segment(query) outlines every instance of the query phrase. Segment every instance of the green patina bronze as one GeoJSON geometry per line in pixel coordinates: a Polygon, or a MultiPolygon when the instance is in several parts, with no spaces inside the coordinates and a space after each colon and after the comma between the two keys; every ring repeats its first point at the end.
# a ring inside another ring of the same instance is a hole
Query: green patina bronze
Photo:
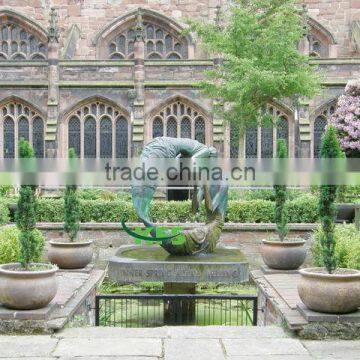
{"type": "MultiPolygon", "coordinates": [[[[208,253],[214,251],[222,231],[227,205],[228,193],[228,185],[203,185],[195,188],[192,200],[192,212],[197,212],[202,201],[204,200],[206,212],[206,223],[190,230],[183,231],[186,241],[176,243],[170,235],[168,239],[164,238],[160,245],[169,253],[173,255],[191,255],[199,253],[208,253]]],[[[147,144],[144,148],[140,159],[144,162],[150,159],[174,159],[180,157],[194,159],[217,157],[217,150],[213,147],[209,147],[195,140],[178,138],[162,137],[158,137],[147,144]]],[[[157,186],[153,184],[149,184],[143,183],[132,186],[132,198],[135,209],[139,217],[146,227],[156,228],[149,216],[151,202],[157,186]]],[[[155,237],[155,230],[151,235],[155,237]]]]}

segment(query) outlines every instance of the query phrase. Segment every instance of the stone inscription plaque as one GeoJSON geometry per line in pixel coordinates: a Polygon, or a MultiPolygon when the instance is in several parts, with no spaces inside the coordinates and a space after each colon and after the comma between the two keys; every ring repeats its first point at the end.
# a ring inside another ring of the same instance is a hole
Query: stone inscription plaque
{"type": "Polygon", "coordinates": [[[110,258],[108,275],[111,280],[121,283],[132,283],[144,281],[154,281],[171,282],[188,283],[209,282],[238,283],[247,282],[249,279],[249,272],[248,263],[213,263],[199,262],[195,263],[175,262],[161,262],[131,261],[127,259],[116,257],[110,258]]]}

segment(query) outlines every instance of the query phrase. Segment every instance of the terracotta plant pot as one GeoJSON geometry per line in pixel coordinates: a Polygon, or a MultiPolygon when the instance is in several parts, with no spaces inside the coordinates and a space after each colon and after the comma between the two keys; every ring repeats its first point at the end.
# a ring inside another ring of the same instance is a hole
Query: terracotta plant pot
{"type": "Polygon", "coordinates": [[[85,267],[91,262],[93,255],[92,245],[92,241],[80,242],[66,242],[50,241],[50,247],[48,253],[48,258],[50,262],[57,265],[62,269],[80,269],[85,267]]]}
{"type": "Polygon", "coordinates": [[[324,268],[308,268],[299,270],[301,275],[301,279],[298,285],[298,293],[303,303],[310,309],[318,312],[342,314],[349,313],[357,310],[360,306],[360,271],[349,269],[338,269],[335,274],[328,274],[324,268]]]}
{"type": "Polygon", "coordinates": [[[306,255],[305,240],[299,239],[299,240],[279,242],[279,241],[263,240],[261,245],[260,250],[263,260],[267,266],[274,269],[283,270],[293,270],[298,269],[302,265],[305,260],[306,255]]]}
{"type": "Polygon", "coordinates": [[[17,263],[0,265],[0,303],[6,307],[18,310],[33,310],[45,307],[47,305],[52,301],[56,294],[57,290],[56,272],[58,268],[56,266],[48,264],[31,264],[44,267],[44,270],[32,271],[25,271],[19,270],[21,264],[17,263]]]}

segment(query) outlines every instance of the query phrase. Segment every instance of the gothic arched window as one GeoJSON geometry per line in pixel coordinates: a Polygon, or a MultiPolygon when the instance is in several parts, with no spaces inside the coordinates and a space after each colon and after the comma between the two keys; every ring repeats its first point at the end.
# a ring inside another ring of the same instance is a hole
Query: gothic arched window
{"type": "Polygon", "coordinates": [[[261,129],[261,157],[264,158],[269,158],[273,157],[273,127],[269,126],[263,126],[261,129]]]}
{"type": "Polygon", "coordinates": [[[155,118],[153,122],[153,138],[160,137],[162,137],[164,133],[163,124],[163,123],[162,119],[158,117],[159,118],[155,118]]]}
{"type": "Polygon", "coordinates": [[[248,128],[247,127],[245,134],[246,139],[245,142],[245,157],[248,158],[256,158],[257,156],[257,149],[258,131],[256,126],[252,126],[248,128]]]}
{"type": "Polygon", "coordinates": [[[95,158],[96,156],[96,145],[97,141],[96,132],[96,121],[93,117],[89,116],[84,122],[84,157],[87,158],[95,158]]]}
{"type": "Polygon", "coordinates": [[[122,116],[116,120],[116,157],[119,158],[127,158],[128,156],[128,123],[126,119],[122,116]]]}
{"type": "Polygon", "coordinates": [[[201,117],[200,117],[195,120],[195,140],[199,141],[199,142],[204,144],[205,142],[205,122],[203,118],[201,117]]]}
{"type": "Polygon", "coordinates": [[[6,117],[4,121],[3,129],[4,135],[3,134],[4,150],[4,158],[14,158],[15,156],[15,128],[13,119],[10,117],[6,117]]]}
{"type": "Polygon", "coordinates": [[[313,156],[316,158],[320,157],[321,139],[326,127],[328,121],[335,111],[336,102],[335,100],[320,108],[322,110],[316,112],[317,116],[315,118],[313,125],[313,156]]]}
{"type": "Polygon", "coordinates": [[[20,138],[24,138],[23,139],[28,141],[29,139],[29,122],[27,118],[25,117],[21,117],[18,122],[18,140],[20,140],[20,138]]]}
{"type": "Polygon", "coordinates": [[[129,132],[128,121],[124,116],[123,112],[115,106],[109,104],[104,101],[95,99],[82,106],[78,107],[69,114],[68,129],[68,148],[74,148],[79,157],[89,158],[102,157],[100,158],[124,157],[128,157],[129,137],[129,132]]]}
{"type": "Polygon", "coordinates": [[[45,60],[47,56],[47,46],[45,38],[41,39],[36,34],[31,32],[26,25],[19,22],[14,18],[13,18],[7,16],[0,18],[0,60],[45,60]]]}
{"type": "Polygon", "coordinates": [[[278,119],[277,124],[277,139],[284,139],[286,143],[286,144],[288,148],[289,134],[289,127],[288,120],[283,116],[282,116],[278,119]]]}
{"type": "Polygon", "coordinates": [[[289,149],[290,129],[289,116],[283,111],[275,105],[269,105],[266,106],[266,112],[272,119],[272,123],[266,124],[260,127],[249,127],[245,133],[245,156],[248,158],[255,158],[259,156],[263,158],[271,158],[277,155],[274,146],[278,139],[284,139],[289,149]]]}
{"type": "Polygon", "coordinates": [[[39,112],[32,107],[25,104],[19,100],[13,100],[7,102],[0,106],[0,120],[2,123],[2,133],[0,135],[3,139],[2,144],[2,149],[0,152],[4,157],[13,158],[18,154],[18,144],[20,137],[30,142],[34,149],[36,157],[44,157],[45,140],[45,128],[43,123],[43,119],[39,112]],[[39,127],[39,122],[42,122],[42,127],[39,127]]]}
{"type": "MultiPolygon", "coordinates": [[[[144,14],[144,24],[145,59],[170,59],[174,60],[181,59],[186,59],[188,56],[188,44],[187,39],[167,24],[160,21],[151,19],[144,14]]],[[[109,40],[106,41],[107,45],[107,54],[108,58],[116,60],[123,59],[132,59],[134,56],[134,49],[135,33],[134,29],[136,20],[134,19],[124,28],[120,29],[116,35],[109,35],[109,40]]]]}
{"type": "Polygon", "coordinates": [[[239,156],[239,150],[240,132],[238,126],[233,124],[234,123],[230,123],[230,158],[238,158],[239,156]]]}
{"type": "Polygon", "coordinates": [[[36,158],[43,158],[44,156],[44,122],[42,118],[38,117],[36,117],[33,121],[33,127],[32,131],[33,141],[33,146],[36,158]]]}
{"type": "Polygon", "coordinates": [[[167,136],[170,137],[177,137],[177,120],[173,117],[172,117],[168,119],[167,124],[167,136]]]}
{"type": "Polygon", "coordinates": [[[322,135],[324,134],[327,123],[327,119],[323,116],[321,115],[316,118],[314,122],[314,158],[318,158],[320,157],[321,143],[322,135]]]}
{"type": "Polygon", "coordinates": [[[181,137],[184,138],[191,138],[191,120],[188,118],[186,117],[181,120],[181,137]]]}
{"type": "Polygon", "coordinates": [[[100,158],[111,158],[112,156],[112,123],[110,118],[106,116],[101,119],[100,124],[100,158]]]}
{"type": "Polygon", "coordinates": [[[152,134],[153,138],[165,135],[171,137],[191,138],[203,143],[206,143],[208,127],[209,125],[208,121],[203,113],[197,110],[192,106],[181,101],[174,101],[167,105],[156,114],[155,115],[152,122],[152,134]]]}
{"type": "Polygon", "coordinates": [[[78,117],[74,116],[70,118],[68,125],[68,149],[72,148],[74,149],[77,156],[79,157],[80,155],[81,140],[80,139],[80,121],[78,117]]]}

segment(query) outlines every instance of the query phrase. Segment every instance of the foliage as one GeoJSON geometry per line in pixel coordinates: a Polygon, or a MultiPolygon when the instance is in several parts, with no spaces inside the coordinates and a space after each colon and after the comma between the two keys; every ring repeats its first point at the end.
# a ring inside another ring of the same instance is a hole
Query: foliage
{"type": "Polygon", "coordinates": [[[288,223],[313,223],[317,222],[319,218],[318,209],[318,204],[317,197],[313,196],[309,194],[306,194],[291,201],[286,202],[285,209],[288,223]]]}
{"type": "Polygon", "coordinates": [[[337,197],[337,202],[346,203],[354,203],[359,202],[360,198],[360,185],[352,185],[354,186],[346,185],[341,185],[343,186],[339,186],[337,197]]]}
{"type": "Polygon", "coordinates": [[[200,84],[206,95],[215,99],[222,99],[226,106],[219,110],[235,127],[244,128],[257,122],[267,123],[272,120],[267,116],[259,117],[266,105],[275,99],[292,98],[302,96],[311,97],[319,90],[319,77],[314,70],[308,63],[308,58],[300,54],[297,48],[297,44],[306,34],[305,18],[296,7],[294,0],[235,0],[221,20],[224,26],[217,24],[208,24],[192,20],[188,21],[190,31],[196,33],[207,51],[214,56],[224,58],[213,69],[206,72],[207,79],[200,84]]]}
{"type": "MultiPolygon", "coordinates": [[[[74,241],[80,228],[79,219],[80,221],[80,215],[79,202],[77,194],[77,186],[73,184],[66,186],[65,194],[64,199],[64,231],[68,234],[70,241],[74,241]]],[[[69,160],[77,158],[77,156],[74,149],[70,147],[69,152],[69,160]]]]}
{"type": "MultiPolygon", "coordinates": [[[[287,197],[287,190],[286,185],[278,184],[274,184],[275,202],[275,216],[276,230],[279,236],[280,241],[284,241],[285,237],[287,236],[288,232],[287,220],[285,210],[285,205],[287,197]]],[[[277,154],[279,159],[283,159],[287,158],[287,148],[286,143],[284,139],[278,139],[277,144],[277,154]]],[[[280,170],[284,171],[280,165],[280,170]]]]}
{"type": "MultiPolygon", "coordinates": [[[[337,265],[342,268],[360,269],[360,232],[356,228],[354,224],[346,224],[342,225],[335,225],[334,234],[336,244],[334,257],[336,258],[337,265]]],[[[322,252],[321,240],[324,236],[322,229],[318,228],[314,235],[314,242],[312,248],[312,253],[314,264],[317,266],[324,266],[324,262],[322,252]]]]}
{"type": "MultiPolygon", "coordinates": [[[[231,200],[257,200],[259,199],[264,200],[275,201],[275,195],[273,189],[250,189],[246,190],[230,189],[228,199],[231,200]]],[[[304,191],[299,189],[287,189],[287,200],[293,200],[303,195],[304,195],[304,191]]]]}
{"type": "Polygon", "coordinates": [[[14,190],[13,186],[9,185],[1,185],[0,188],[0,197],[2,197],[9,196],[13,191],[14,190]]]}
{"type": "MultiPolygon", "coordinates": [[[[21,244],[20,239],[21,233],[19,229],[15,226],[2,226],[0,229],[0,264],[16,262],[18,261],[21,255],[21,244]]],[[[34,251],[32,255],[31,262],[37,262],[41,261],[41,259],[45,243],[44,237],[40,231],[35,228],[32,233],[35,246],[34,247],[34,251]]]]}
{"type": "Polygon", "coordinates": [[[98,188],[85,188],[78,191],[78,195],[80,199],[87,200],[98,200],[100,199],[110,201],[115,200],[117,197],[116,193],[102,189],[98,188]]]}
{"type": "MultiPolygon", "coordinates": [[[[20,231],[20,240],[21,248],[19,260],[21,264],[25,269],[29,270],[29,265],[34,258],[36,257],[37,245],[35,238],[34,231],[36,223],[36,201],[35,194],[36,186],[22,185],[20,188],[17,212],[16,217],[17,226],[20,231]]],[[[29,159],[34,158],[34,152],[29,142],[21,138],[19,144],[19,157],[29,159]]]]}
{"type": "Polygon", "coordinates": [[[346,152],[347,156],[352,157],[360,157],[360,80],[353,80],[348,83],[345,89],[345,94],[339,97],[336,110],[331,119],[331,122],[334,126],[336,128],[342,149],[346,152]]]}
{"type": "MultiPolygon", "coordinates": [[[[138,218],[131,202],[118,200],[113,201],[95,200],[80,200],[80,222],[118,222],[124,217],[130,222],[137,222],[138,218]]],[[[262,222],[269,223],[274,221],[274,215],[275,207],[274,202],[266,200],[257,199],[252,201],[240,200],[230,200],[228,203],[228,209],[226,221],[243,223],[248,222],[262,222]]],[[[167,202],[154,200],[150,213],[153,219],[158,222],[182,222],[205,221],[205,212],[202,206],[200,211],[196,218],[191,213],[191,201],[171,201],[167,202]]],[[[288,223],[311,223],[318,222],[317,197],[307,194],[287,202],[285,206],[288,223]]],[[[64,203],[62,199],[39,198],[37,204],[37,220],[40,222],[59,222],[63,221],[64,203]]]]}
{"type": "Polygon", "coordinates": [[[3,225],[9,222],[10,219],[9,214],[10,213],[9,210],[8,205],[6,201],[2,199],[0,199],[0,225],[3,225]]]}
{"type": "MultiPolygon", "coordinates": [[[[322,235],[320,240],[322,248],[323,262],[328,272],[331,273],[336,269],[335,247],[336,243],[334,235],[334,223],[336,215],[335,201],[337,196],[337,185],[327,185],[325,184],[320,186],[319,209],[319,214],[322,226],[322,235]]],[[[321,150],[321,158],[339,158],[343,156],[338,140],[336,136],[336,131],[334,127],[329,126],[326,131],[322,139],[321,150]]]]}

